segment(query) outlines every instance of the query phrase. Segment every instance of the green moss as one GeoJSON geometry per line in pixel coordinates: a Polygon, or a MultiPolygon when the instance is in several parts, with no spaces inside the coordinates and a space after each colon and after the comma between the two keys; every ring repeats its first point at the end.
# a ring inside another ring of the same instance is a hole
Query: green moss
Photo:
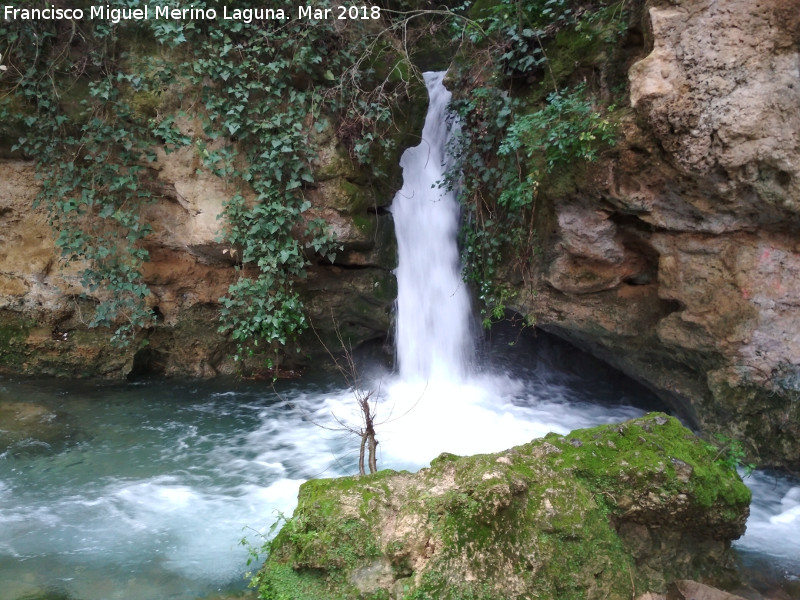
{"type": "MultiPolygon", "coordinates": [[[[342,200],[338,208],[343,212],[354,216],[354,218],[365,220],[363,216],[369,208],[375,206],[375,198],[370,189],[365,186],[355,184],[346,180],[342,180],[339,184],[339,188],[338,192],[342,200]]],[[[367,227],[374,227],[374,223],[367,227]]]]}
{"type": "Polygon", "coordinates": [[[313,598],[319,600],[357,597],[359,593],[348,578],[348,574],[381,556],[379,541],[375,535],[373,519],[374,505],[387,495],[388,489],[385,484],[385,479],[398,475],[395,471],[385,470],[366,477],[347,477],[335,479],[310,480],[301,486],[298,498],[298,508],[270,545],[270,556],[274,557],[258,575],[256,580],[262,600],[272,600],[313,598]],[[339,500],[342,496],[353,492],[357,495],[357,505],[344,508],[339,500]],[[297,564],[303,567],[302,574],[296,571],[297,564]],[[296,590],[305,595],[291,595],[296,590]],[[295,565],[294,570],[286,565],[295,565]]]}
{"type": "Polygon", "coordinates": [[[333,139],[331,129],[325,129],[323,133],[316,134],[321,138],[315,142],[321,149],[327,145],[330,149],[324,162],[315,166],[314,173],[315,180],[319,182],[333,179],[341,177],[346,181],[358,177],[358,172],[344,145],[333,139]]]}
{"type": "Polygon", "coordinates": [[[445,465],[449,463],[453,463],[457,462],[462,458],[457,455],[445,452],[444,452],[432,460],[430,464],[432,469],[438,469],[445,465]]]}
{"type": "Polygon", "coordinates": [[[156,116],[160,107],[162,106],[162,94],[152,90],[147,90],[134,93],[131,98],[131,105],[134,111],[134,115],[140,118],[152,118],[156,116]]]}
{"type": "Polygon", "coordinates": [[[655,414],[647,418],[628,422],[612,428],[605,426],[573,432],[568,439],[551,433],[545,439],[562,449],[559,467],[571,469],[596,490],[624,493],[631,487],[647,486],[663,494],[689,493],[703,506],[708,507],[717,501],[735,505],[747,505],[751,499],[749,490],[729,467],[719,460],[718,451],[689,433],[676,419],[662,414],[655,414]],[[676,466],[682,463],[688,464],[691,469],[691,476],[684,482],[677,476],[676,466]]]}
{"type": "Polygon", "coordinates": [[[402,153],[406,148],[419,144],[419,135],[422,128],[427,110],[428,102],[427,88],[422,80],[416,77],[411,77],[408,90],[407,102],[391,106],[393,128],[388,134],[387,140],[397,152],[388,152],[382,151],[379,144],[373,144],[369,159],[371,166],[371,171],[379,177],[373,178],[380,197],[389,197],[402,185],[402,171],[399,164],[399,160],[402,153]]]}
{"type": "Polygon", "coordinates": [[[384,40],[377,43],[372,46],[368,54],[363,57],[367,66],[367,72],[374,72],[375,80],[387,80],[391,83],[396,83],[408,81],[411,76],[412,70],[404,54],[398,51],[388,40],[384,40]]]}
{"type": "Polygon", "coordinates": [[[0,321],[0,366],[16,370],[20,369],[27,359],[25,342],[27,339],[31,329],[35,324],[31,321],[12,317],[8,319],[4,318],[0,321]]]}
{"type": "MultiPolygon", "coordinates": [[[[549,66],[556,81],[560,83],[566,81],[575,71],[579,65],[591,65],[601,62],[605,57],[603,53],[605,44],[602,39],[593,28],[586,28],[582,30],[570,28],[565,28],[560,31],[548,48],[549,66]]],[[[548,87],[552,86],[552,81],[548,81],[544,83],[548,87]]]]}
{"type": "Polygon", "coordinates": [[[499,600],[507,597],[504,589],[447,577],[461,556],[478,557],[469,565],[480,582],[491,581],[512,575],[525,582],[525,588],[534,596],[564,599],[585,599],[587,590],[601,571],[607,581],[603,588],[604,598],[626,598],[630,596],[629,559],[618,537],[587,487],[576,486],[570,478],[551,477],[542,485],[537,485],[532,466],[525,461],[515,461],[502,477],[483,478],[482,474],[496,470],[496,455],[461,458],[446,454],[433,460],[430,477],[437,480],[444,470],[456,465],[455,478],[458,489],[428,500],[428,511],[441,514],[436,528],[445,548],[424,575],[420,587],[409,598],[488,599],[499,600]],[[514,489],[522,490],[522,481],[527,487],[527,493],[513,493],[514,489]],[[505,574],[508,565],[514,565],[514,573],[505,574]]]}
{"type": "Polygon", "coordinates": [[[127,72],[138,74],[137,84],[124,89],[123,97],[129,102],[135,116],[144,119],[149,119],[173,112],[180,104],[179,97],[189,90],[190,85],[187,81],[179,79],[174,72],[166,79],[164,75],[168,68],[184,59],[176,50],[170,50],[157,43],[156,39],[146,27],[126,27],[120,31],[120,43],[126,50],[122,57],[121,65],[127,72]]]}
{"type": "Polygon", "coordinates": [[[259,575],[258,586],[259,597],[263,600],[318,600],[322,598],[331,598],[324,578],[321,573],[306,573],[300,574],[288,565],[279,563],[269,563],[259,575]]]}
{"type": "MultiPolygon", "coordinates": [[[[710,538],[720,530],[734,538],[750,494],[733,470],[718,461],[713,450],[673,419],[658,413],[621,424],[576,431],[564,437],[554,434],[502,453],[465,457],[443,454],[432,461],[431,467],[413,476],[384,472],[365,478],[353,477],[306,483],[301,489],[297,511],[274,542],[267,567],[258,575],[274,587],[279,579],[292,578],[288,586],[300,586],[306,571],[317,598],[371,597],[354,589],[353,572],[371,565],[391,565],[392,594],[405,600],[503,600],[523,589],[527,597],[571,599],[628,599],[635,590],[658,590],[665,580],[659,569],[642,568],[616,530],[634,504],[638,524],[651,522],[657,532],[668,518],[676,531],[707,528],[710,538]],[[417,525],[393,532],[392,525],[405,519],[417,525]],[[687,503],[694,512],[686,518],[678,514],[687,503]],[[638,503],[625,503],[625,497],[635,495],[638,503]],[[432,549],[419,555],[421,542],[432,549]],[[423,555],[425,567],[415,573],[423,555]]],[[[692,576],[681,566],[677,566],[676,576],[692,576]]],[[[690,569],[706,569],[702,559],[690,569]]],[[[378,591],[390,593],[384,582],[378,591]]]]}
{"type": "Polygon", "coordinates": [[[449,578],[439,571],[429,571],[424,574],[420,585],[409,596],[402,596],[406,600],[500,600],[492,591],[489,585],[482,584],[466,587],[449,578]]]}
{"type": "Polygon", "coordinates": [[[376,224],[374,217],[365,216],[361,215],[353,215],[353,221],[356,226],[362,233],[367,234],[374,233],[374,231],[376,224]]]}
{"type": "Polygon", "coordinates": [[[396,279],[390,272],[397,267],[397,242],[394,229],[394,221],[388,216],[377,216],[377,233],[375,239],[375,246],[377,250],[377,265],[386,270],[387,275],[377,280],[376,291],[378,300],[393,302],[397,296],[396,279]]]}

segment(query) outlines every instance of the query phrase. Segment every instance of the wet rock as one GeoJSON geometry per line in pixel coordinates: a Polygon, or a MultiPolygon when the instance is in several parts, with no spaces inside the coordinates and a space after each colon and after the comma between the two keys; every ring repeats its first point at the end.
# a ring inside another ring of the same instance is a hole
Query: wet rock
{"type": "Polygon", "coordinates": [[[670,584],[666,600],[746,600],[740,596],[726,592],[698,582],[690,580],[679,580],[670,584]]]}
{"type": "Polygon", "coordinates": [[[383,471],[371,476],[309,481],[301,487],[297,509],[272,543],[269,558],[256,580],[264,597],[278,597],[298,591],[319,600],[344,597],[419,598],[479,597],[492,600],[538,597],[553,598],[630,599],[636,589],[665,594],[668,582],[700,573],[709,578],[724,578],[730,573],[727,552],[731,541],[743,533],[750,495],[736,473],[715,460],[715,453],[672,418],[656,414],[617,425],[576,431],[565,437],[552,434],[502,453],[465,457],[444,454],[418,473],[383,471]],[[678,477],[670,457],[693,467],[687,479],[678,477]]]}
{"type": "Polygon", "coordinates": [[[0,397],[0,456],[23,457],[54,454],[71,444],[77,442],[78,431],[64,414],[33,402],[10,400],[0,397]]]}
{"type": "Polygon", "coordinates": [[[800,249],[795,232],[800,225],[800,28],[800,14],[793,0],[769,0],[753,5],[745,0],[681,2],[659,0],[638,5],[642,20],[630,23],[631,30],[644,28],[648,42],[631,61],[628,74],[632,112],[618,116],[622,136],[616,148],[597,163],[544,183],[539,193],[548,202],[549,218],[539,228],[544,240],[539,284],[533,293],[520,287],[517,310],[532,315],[539,326],[578,345],[651,387],[680,414],[709,431],[742,440],[759,464],[800,472],[800,304],[800,249]]]}

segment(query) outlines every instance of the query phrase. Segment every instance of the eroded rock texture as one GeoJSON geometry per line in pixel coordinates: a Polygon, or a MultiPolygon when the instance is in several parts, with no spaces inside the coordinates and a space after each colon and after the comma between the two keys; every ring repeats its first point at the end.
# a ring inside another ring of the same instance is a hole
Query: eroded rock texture
{"type": "Polygon", "coordinates": [[[721,582],[729,576],[727,551],[731,540],[743,534],[750,494],[736,473],[716,459],[716,450],[703,443],[673,419],[656,413],[625,423],[575,431],[565,437],[554,434],[499,453],[466,457],[443,454],[417,474],[382,471],[372,476],[308,481],[300,489],[298,507],[270,546],[269,558],[256,580],[262,598],[332,599],[349,598],[411,600],[421,598],[507,600],[527,598],[590,599],[632,599],[647,591],[663,592],[671,580],[691,575],[721,582]]]}
{"type": "Polygon", "coordinates": [[[743,1],[657,0],[646,3],[641,13],[641,29],[634,22],[630,39],[645,39],[643,49],[631,52],[629,72],[631,110],[622,120],[623,142],[605,159],[547,191],[551,212],[545,237],[546,258],[539,289],[521,303],[522,310],[536,315],[540,325],[584,346],[655,388],[685,416],[713,431],[754,440],[748,451],[761,462],[800,471],[800,403],[800,136],[800,12],[794,0],[743,1]]]}
{"type": "MultiPolygon", "coordinates": [[[[144,278],[152,293],[149,301],[159,321],[127,349],[110,348],[111,331],[85,327],[103,290],[90,293],[80,284],[82,263],[65,264],[53,242],[55,237],[43,208],[33,208],[38,189],[33,163],[7,159],[0,162],[0,366],[16,373],[118,377],[137,374],[208,376],[237,372],[242,368],[232,360],[236,349],[226,336],[218,331],[219,300],[237,276],[229,247],[221,241],[223,201],[230,195],[223,180],[202,171],[194,148],[189,147],[167,154],[160,150],[155,167],[163,199],[145,208],[154,232],[146,244],[152,260],[144,265],[144,278]],[[146,338],[149,344],[141,350],[138,343],[146,338]]],[[[389,330],[389,311],[395,295],[393,237],[390,216],[378,214],[378,207],[391,201],[390,181],[381,190],[355,167],[346,150],[332,137],[319,140],[320,152],[316,166],[317,184],[307,192],[312,204],[306,218],[324,217],[343,248],[333,266],[312,256],[307,279],[299,283],[311,319],[320,337],[335,351],[339,349],[334,323],[352,344],[383,338],[389,330]]],[[[315,333],[306,332],[283,366],[289,369],[323,352],[315,333]]],[[[266,361],[255,359],[251,368],[263,367],[266,361]]]]}

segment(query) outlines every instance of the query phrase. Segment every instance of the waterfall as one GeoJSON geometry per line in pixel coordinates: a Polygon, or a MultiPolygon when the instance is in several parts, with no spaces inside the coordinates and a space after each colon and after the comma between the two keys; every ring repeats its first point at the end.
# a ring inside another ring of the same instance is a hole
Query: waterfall
{"type": "Polygon", "coordinates": [[[446,117],[446,108],[452,94],[443,86],[444,72],[430,72],[424,74],[430,100],[420,144],[405,151],[400,162],[403,172],[403,186],[393,199],[391,210],[394,218],[398,248],[398,266],[395,272],[398,285],[396,341],[400,375],[404,379],[443,380],[458,381],[464,377],[472,349],[470,300],[461,275],[457,236],[459,225],[459,206],[454,193],[438,187],[447,166],[446,146],[450,132],[446,117]]]}

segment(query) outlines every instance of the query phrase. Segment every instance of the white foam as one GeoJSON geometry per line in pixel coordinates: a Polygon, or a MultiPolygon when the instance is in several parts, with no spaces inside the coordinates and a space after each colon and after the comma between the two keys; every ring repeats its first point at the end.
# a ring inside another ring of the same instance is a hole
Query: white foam
{"type": "Polygon", "coordinates": [[[424,73],[429,95],[429,106],[419,145],[406,150],[400,161],[403,172],[403,185],[391,204],[398,247],[398,266],[395,272],[398,284],[396,341],[400,374],[407,379],[458,379],[465,376],[467,361],[471,353],[471,321],[469,296],[461,276],[459,253],[456,239],[459,226],[459,205],[454,193],[439,188],[446,166],[446,146],[450,131],[445,116],[451,95],[442,84],[444,73],[424,73]]]}
{"type": "Polygon", "coordinates": [[[770,517],[769,523],[773,525],[777,525],[781,526],[790,525],[794,527],[796,533],[800,533],[800,506],[794,506],[777,515],[770,517]]]}
{"type": "MultiPolygon", "coordinates": [[[[573,429],[632,418],[643,412],[631,407],[595,407],[582,403],[569,402],[567,395],[561,400],[539,400],[534,389],[526,389],[524,383],[505,377],[482,377],[457,383],[445,381],[412,382],[396,379],[375,383],[366,390],[373,390],[378,398],[375,423],[380,455],[379,468],[419,469],[443,452],[462,455],[497,452],[553,432],[564,434],[573,429]]],[[[344,393],[330,397],[312,415],[319,425],[329,428],[319,430],[315,444],[323,452],[313,462],[321,468],[331,457],[324,454],[334,438],[338,437],[342,450],[354,456],[358,448],[357,438],[333,431],[341,426],[333,417],[355,429],[360,429],[362,421],[353,393],[344,393]]],[[[304,430],[298,430],[297,436],[305,435],[304,430]]]]}
{"type": "Polygon", "coordinates": [[[745,535],[735,543],[735,547],[748,551],[760,553],[771,556],[783,564],[785,569],[796,577],[800,577],[800,486],[795,486],[786,478],[756,471],[744,480],[752,492],[751,511],[745,535]]]}

